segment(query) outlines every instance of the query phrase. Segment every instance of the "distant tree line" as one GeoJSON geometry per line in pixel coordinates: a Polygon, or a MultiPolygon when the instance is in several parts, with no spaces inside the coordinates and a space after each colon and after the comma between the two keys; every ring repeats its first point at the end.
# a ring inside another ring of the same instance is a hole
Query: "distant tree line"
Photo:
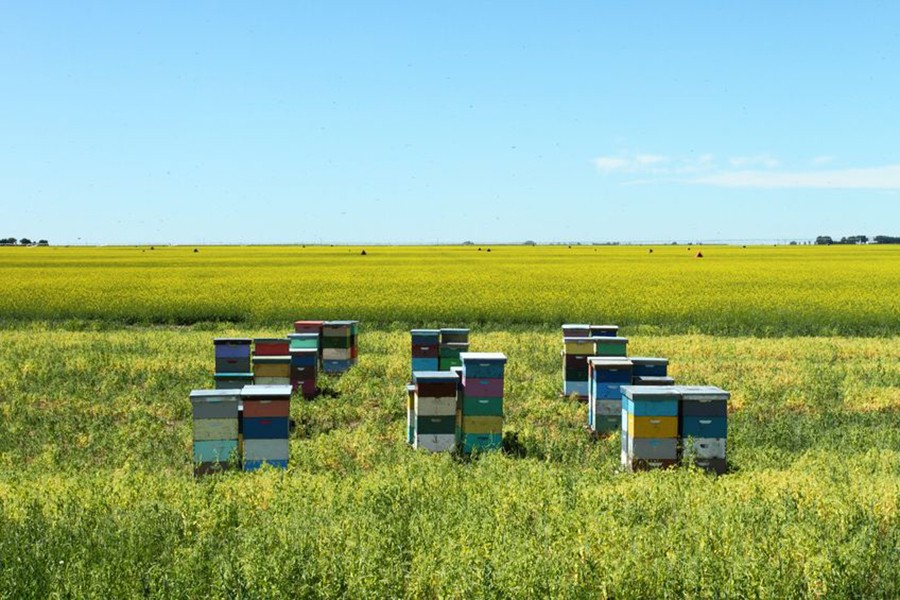
{"type": "MultiPolygon", "coordinates": [[[[818,245],[849,245],[866,244],[870,242],[869,238],[864,235],[857,235],[855,236],[842,237],[839,241],[835,241],[831,236],[818,236],[814,242],[818,245]]],[[[900,237],[892,236],[879,235],[872,238],[871,242],[877,244],[900,244],[900,237]]]]}
{"type": "Polygon", "coordinates": [[[40,246],[49,246],[48,240],[42,239],[35,242],[28,238],[24,237],[20,239],[13,237],[7,238],[0,238],[0,246],[13,246],[17,245],[26,246],[31,246],[35,245],[40,246]]]}

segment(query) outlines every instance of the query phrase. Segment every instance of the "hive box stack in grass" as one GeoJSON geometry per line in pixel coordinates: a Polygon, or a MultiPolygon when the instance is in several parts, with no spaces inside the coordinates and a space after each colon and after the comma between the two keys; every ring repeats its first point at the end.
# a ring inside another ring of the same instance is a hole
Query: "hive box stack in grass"
{"type": "Polygon", "coordinates": [[[315,333],[296,333],[288,335],[290,359],[290,380],[294,391],[299,390],[305,398],[313,398],[317,391],[317,379],[319,356],[319,335],[315,333]]]}
{"type": "Polygon", "coordinates": [[[498,449],[502,447],[504,378],[506,356],[501,353],[465,352],[461,354],[462,373],[460,445],[463,452],[467,454],[474,450],[481,451],[498,449]]]}
{"type": "Polygon", "coordinates": [[[322,336],[320,341],[322,349],[322,369],[324,373],[342,374],[351,368],[357,361],[357,321],[345,320],[341,321],[325,321],[322,326],[322,336]]]}
{"type": "Polygon", "coordinates": [[[587,399],[589,390],[588,375],[588,359],[595,355],[597,345],[596,341],[602,338],[592,338],[588,336],[571,336],[564,337],[563,362],[563,392],[566,397],[574,394],[581,399],[587,399]]]}
{"type": "Polygon", "coordinates": [[[674,385],[674,378],[667,376],[667,369],[668,361],[666,358],[654,357],[629,357],[633,364],[633,385],[674,385]]]}
{"type": "Polygon", "coordinates": [[[433,371],[417,371],[413,373],[414,386],[413,445],[416,449],[423,448],[433,452],[454,450],[456,443],[455,431],[458,378],[453,372],[433,371]]]}
{"type": "Polygon", "coordinates": [[[680,422],[679,433],[681,437],[681,452],[692,455],[696,466],[720,474],[725,473],[726,469],[727,405],[731,393],[714,386],[676,386],[680,396],[680,422]]]}
{"type": "Polygon", "coordinates": [[[630,471],[672,467],[678,463],[678,438],[680,394],[675,386],[629,386],[622,386],[622,406],[621,413],[622,443],[621,457],[622,465],[630,471]]]}
{"type": "Polygon", "coordinates": [[[229,468],[237,468],[240,464],[240,452],[238,444],[240,390],[232,389],[219,389],[215,390],[195,390],[190,393],[193,416],[193,458],[195,475],[201,475],[229,468]]]}
{"type": "Polygon", "coordinates": [[[252,361],[255,385],[290,385],[291,365],[289,350],[289,342],[287,338],[255,338],[252,361]]]}
{"type": "Polygon", "coordinates": [[[248,338],[216,338],[213,340],[215,349],[215,368],[214,377],[216,389],[240,389],[245,385],[253,383],[253,374],[251,370],[251,346],[252,340],[248,338]]]}
{"type": "Polygon", "coordinates": [[[444,371],[448,371],[452,368],[461,366],[460,354],[469,350],[469,329],[461,328],[441,328],[440,333],[439,360],[439,370],[444,371]]]}
{"type": "Polygon", "coordinates": [[[622,396],[621,387],[632,383],[632,363],[629,359],[620,357],[589,357],[588,362],[589,375],[588,412],[588,425],[592,431],[600,433],[615,431],[619,430],[621,423],[622,396]]]}
{"type": "Polygon", "coordinates": [[[294,322],[294,332],[299,334],[303,333],[310,334],[315,334],[319,337],[318,350],[318,366],[321,367],[322,355],[322,346],[321,342],[323,321],[309,320],[299,320],[294,322]]]}
{"type": "Polygon", "coordinates": [[[242,431],[243,435],[243,471],[251,471],[259,469],[264,463],[280,468],[287,468],[289,456],[289,422],[291,390],[291,385],[252,385],[243,387],[240,393],[243,405],[242,431]]]}
{"type": "Polygon", "coordinates": [[[434,329],[414,329],[410,331],[412,344],[411,350],[412,360],[412,371],[436,371],[440,370],[439,366],[440,336],[440,330],[434,329]]]}

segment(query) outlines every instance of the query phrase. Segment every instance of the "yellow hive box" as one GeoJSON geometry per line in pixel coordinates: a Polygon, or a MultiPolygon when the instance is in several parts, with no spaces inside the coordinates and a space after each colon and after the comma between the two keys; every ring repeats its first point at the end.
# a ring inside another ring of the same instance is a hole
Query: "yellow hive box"
{"type": "Polygon", "coordinates": [[[462,431],[466,434],[498,434],[502,433],[503,423],[503,416],[462,416],[462,431]]]}
{"type": "Polygon", "coordinates": [[[255,377],[290,377],[290,366],[289,362],[284,364],[253,364],[253,372],[255,377]]]}
{"type": "Polygon", "coordinates": [[[566,354],[573,355],[589,355],[594,354],[596,347],[595,342],[587,341],[566,341],[564,345],[566,354]]]}
{"type": "Polygon", "coordinates": [[[635,416],[629,412],[628,419],[628,435],[635,438],[674,438],[678,437],[678,417],[644,416],[635,416]]]}

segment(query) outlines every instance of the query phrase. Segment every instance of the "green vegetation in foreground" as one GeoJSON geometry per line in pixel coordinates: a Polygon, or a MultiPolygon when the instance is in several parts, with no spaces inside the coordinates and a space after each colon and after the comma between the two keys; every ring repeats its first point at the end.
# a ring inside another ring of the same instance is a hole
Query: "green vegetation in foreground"
{"type": "MultiPolygon", "coordinates": [[[[900,592],[900,338],[718,338],[701,335],[631,336],[631,354],[668,356],[678,381],[716,384],[734,391],[728,443],[733,473],[717,478],[690,470],[630,475],[618,473],[619,436],[592,442],[583,431],[584,405],[557,399],[559,331],[473,330],[473,348],[508,353],[507,429],[519,435],[520,455],[486,455],[470,462],[416,452],[403,444],[409,336],[404,328],[362,329],[360,365],[342,378],[325,382],[338,396],[293,404],[292,466],[290,471],[224,475],[195,482],[190,474],[191,423],[188,390],[209,385],[213,333],[163,328],[71,333],[24,325],[4,332],[0,352],[0,597],[447,597],[470,598],[521,597],[794,597],[897,598],[900,592]]],[[[215,335],[272,334],[284,330],[220,330],[215,335]]]]}
{"type": "Polygon", "coordinates": [[[644,326],[657,333],[700,333],[735,335],[895,335],[900,327],[900,246],[762,247],[698,247],[672,246],[642,247],[525,247],[521,246],[479,247],[375,247],[362,256],[359,247],[202,247],[195,254],[192,247],[51,248],[0,248],[0,322],[14,328],[19,321],[46,320],[65,323],[77,319],[119,324],[191,324],[222,321],[265,327],[299,318],[356,318],[368,323],[559,324],[563,322],[609,322],[629,327],[644,326]]]}

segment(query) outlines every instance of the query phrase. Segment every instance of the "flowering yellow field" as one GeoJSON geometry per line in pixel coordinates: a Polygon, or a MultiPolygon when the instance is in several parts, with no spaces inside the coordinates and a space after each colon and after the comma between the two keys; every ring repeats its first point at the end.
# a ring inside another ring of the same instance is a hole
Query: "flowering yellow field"
{"type": "Polygon", "coordinates": [[[265,325],[303,317],[356,318],[369,323],[489,322],[557,325],[566,321],[609,322],[650,331],[780,335],[825,335],[834,334],[891,335],[900,329],[900,246],[836,247],[702,247],[670,246],[650,247],[522,247],[380,247],[340,247],[276,247],[184,247],[60,248],[0,248],[0,320],[87,320],[131,323],[190,324],[217,320],[265,325]]]}

